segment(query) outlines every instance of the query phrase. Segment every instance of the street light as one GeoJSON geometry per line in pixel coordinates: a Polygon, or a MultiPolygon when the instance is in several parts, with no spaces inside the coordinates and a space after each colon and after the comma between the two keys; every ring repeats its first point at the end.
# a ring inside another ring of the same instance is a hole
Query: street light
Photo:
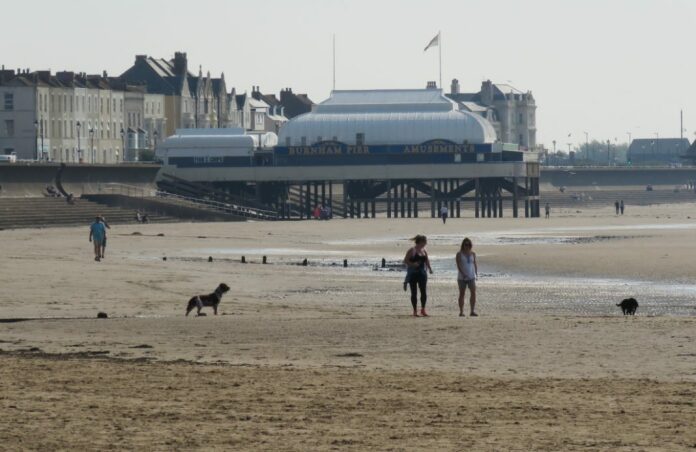
{"type": "Polygon", "coordinates": [[[35,159],[38,160],[38,149],[39,129],[39,124],[38,120],[34,120],[35,132],[35,159]]]}
{"type": "Polygon", "coordinates": [[[587,159],[590,160],[591,160],[590,154],[589,151],[589,135],[586,131],[582,133],[584,133],[586,137],[586,151],[587,159]]]}
{"type": "Polygon", "coordinates": [[[82,154],[80,136],[81,129],[81,125],[80,121],[77,121],[76,124],[77,133],[78,145],[78,163],[82,163],[83,158],[82,154]]]}
{"type": "Polygon", "coordinates": [[[154,136],[154,149],[156,152],[158,136],[158,132],[156,129],[153,134],[154,136]]]}
{"type": "Polygon", "coordinates": [[[94,136],[95,130],[92,128],[89,129],[90,141],[90,146],[91,162],[93,165],[95,156],[94,147],[94,136]]]}
{"type": "Polygon", "coordinates": [[[120,129],[120,134],[122,142],[122,146],[123,158],[124,162],[126,159],[125,140],[125,132],[123,128],[120,129]]]}

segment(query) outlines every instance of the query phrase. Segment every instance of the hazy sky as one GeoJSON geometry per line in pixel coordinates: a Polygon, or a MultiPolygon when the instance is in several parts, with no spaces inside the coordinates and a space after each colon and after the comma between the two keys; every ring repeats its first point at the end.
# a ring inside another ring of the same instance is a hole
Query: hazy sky
{"type": "Polygon", "coordinates": [[[135,53],[171,58],[176,50],[187,51],[190,65],[196,73],[199,65],[217,77],[224,70],[228,86],[250,91],[252,85],[260,85],[263,92],[277,92],[284,87],[307,93],[316,103],[328,97],[332,84],[332,34],[336,34],[338,89],[423,88],[428,80],[438,80],[437,47],[424,53],[423,48],[438,31],[442,31],[443,83],[449,92],[450,79],[458,77],[463,91],[478,91],[482,79],[511,84],[524,91],[531,90],[537,101],[538,141],[550,148],[555,139],[559,148],[567,149],[566,142],[584,143],[586,130],[592,139],[627,141],[627,131],[635,137],[679,136],[679,110],[684,109],[685,135],[694,140],[696,128],[696,58],[691,51],[696,30],[696,0],[452,0],[367,0],[276,0],[232,1],[127,0],[98,2],[82,0],[20,2],[0,0],[3,13],[3,36],[0,40],[0,63],[11,68],[66,70],[120,74],[132,64],[135,53]]]}

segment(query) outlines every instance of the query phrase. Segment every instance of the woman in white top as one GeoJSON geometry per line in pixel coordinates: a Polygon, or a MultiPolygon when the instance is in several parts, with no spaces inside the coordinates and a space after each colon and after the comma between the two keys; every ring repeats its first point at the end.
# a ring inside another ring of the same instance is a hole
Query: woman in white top
{"type": "Polygon", "coordinates": [[[476,255],[472,250],[473,245],[469,238],[465,238],[462,243],[460,251],[457,253],[455,258],[458,270],[458,275],[459,297],[458,301],[460,312],[459,316],[464,316],[464,304],[466,288],[469,287],[470,291],[470,306],[471,304],[470,316],[476,317],[475,309],[476,297],[476,281],[478,274],[476,255]]]}

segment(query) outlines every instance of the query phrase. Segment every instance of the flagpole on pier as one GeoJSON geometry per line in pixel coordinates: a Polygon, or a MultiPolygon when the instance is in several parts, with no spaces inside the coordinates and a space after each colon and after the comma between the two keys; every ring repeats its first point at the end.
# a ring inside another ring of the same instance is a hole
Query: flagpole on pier
{"type": "Polygon", "coordinates": [[[337,89],[336,88],[336,45],[335,34],[333,34],[333,90],[337,89]]]}

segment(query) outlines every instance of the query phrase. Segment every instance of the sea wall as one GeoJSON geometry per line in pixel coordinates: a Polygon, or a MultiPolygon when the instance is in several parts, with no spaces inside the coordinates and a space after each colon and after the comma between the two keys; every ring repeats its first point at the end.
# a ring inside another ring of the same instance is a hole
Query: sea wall
{"type": "Polygon", "coordinates": [[[47,186],[51,185],[66,192],[78,196],[103,192],[106,188],[111,191],[117,190],[137,192],[150,191],[156,188],[155,180],[161,165],[151,164],[126,164],[104,165],[67,164],[26,162],[0,164],[0,197],[43,197],[47,186]]]}

